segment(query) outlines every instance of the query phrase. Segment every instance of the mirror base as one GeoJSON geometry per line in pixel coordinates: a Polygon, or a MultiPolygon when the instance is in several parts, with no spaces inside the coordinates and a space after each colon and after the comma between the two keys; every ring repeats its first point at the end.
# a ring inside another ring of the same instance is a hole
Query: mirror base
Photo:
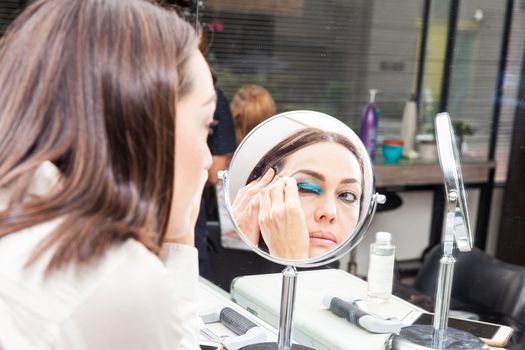
{"type": "MultiPolygon", "coordinates": [[[[393,334],[385,341],[385,350],[423,350],[440,349],[437,347],[433,347],[432,343],[433,327],[429,325],[415,325],[402,328],[399,334],[393,334]]],[[[482,342],[479,338],[467,332],[448,327],[445,332],[442,349],[459,350],[485,350],[489,349],[487,345],[482,342]]]]}
{"type": "MultiPolygon", "coordinates": [[[[265,343],[252,344],[241,348],[240,350],[277,350],[279,345],[275,342],[267,342],[265,343]]],[[[296,344],[292,344],[292,346],[290,350],[315,350],[315,349],[308,347],[296,344]]]]}

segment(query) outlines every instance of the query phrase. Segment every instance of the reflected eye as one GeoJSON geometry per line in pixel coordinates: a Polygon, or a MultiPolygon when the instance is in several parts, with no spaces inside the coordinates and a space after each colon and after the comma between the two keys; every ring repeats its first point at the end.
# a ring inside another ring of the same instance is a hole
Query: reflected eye
{"type": "Polygon", "coordinates": [[[343,192],[339,194],[338,197],[345,202],[350,203],[348,204],[357,202],[357,197],[354,193],[350,192],[343,192]]]}
{"type": "Polygon", "coordinates": [[[299,192],[306,193],[313,193],[319,195],[320,195],[323,193],[322,189],[318,186],[314,184],[303,182],[298,182],[297,184],[299,192]]]}

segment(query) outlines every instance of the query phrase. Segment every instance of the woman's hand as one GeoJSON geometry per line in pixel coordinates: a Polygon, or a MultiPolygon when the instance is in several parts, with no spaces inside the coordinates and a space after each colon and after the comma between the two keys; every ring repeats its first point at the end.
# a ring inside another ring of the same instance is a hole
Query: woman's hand
{"type": "Polygon", "coordinates": [[[308,258],[309,244],[309,234],[304,213],[299,198],[297,184],[294,178],[282,177],[273,184],[260,191],[259,225],[261,229],[261,233],[269,249],[270,254],[277,257],[287,259],[299,260],[308,258]]]}
{"type": "Polygon", "coordinates": [[[271,182],[275,174],[274,170],[271,167],[264,175],[263,177],[256,181],[254,181],[242,188],[238,193],[232,205],[232,213],[238,227],[250,241],[256,246],[258,245],[260,234],[260,230],[258,221],[259,211],[259,192],[271,182]]]}

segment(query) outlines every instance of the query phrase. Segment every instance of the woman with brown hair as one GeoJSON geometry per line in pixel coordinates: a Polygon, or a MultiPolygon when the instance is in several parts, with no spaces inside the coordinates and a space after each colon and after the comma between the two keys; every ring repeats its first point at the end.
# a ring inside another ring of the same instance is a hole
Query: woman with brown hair
{"type": "Polygon", "coordinates": [[[236,93],[232,99],[230,106],[234,123],[237,144],[239,144],[246,135],[256,126],[276,113],[276,108],[275,103],[270,93],[264,88],[258,85],[250,84],[245,84],[236,93]]]}
{"type": "Polygon", "coordinates": [[[211,161],[206,139],[215,106],[215,94],[208,66],[197,48],[198,42],[196,32],[174,13],[143,0],[36,0],[18,17],[0,43],[0,214],[0,349],[198,349],[198,331],[195,298],[198,274],[197,253],[193,245],[193,232],[201,195],[211,161]]]}
{"type": "Polygon", "coordinates": [[[232,206],[233,215],[238,226],[250,241],[257,247],[263,240],[270,254],[282,258],[296,260],[318,257],[332,250],[345,241],[353,231],[359,219],[364,182],[364,165],[362,157],[353,143],[343,135],[314,128],[306,128],[293,133],[273,147],[260,159],[248,177],[247,185],[239,191],[232,206]]]}

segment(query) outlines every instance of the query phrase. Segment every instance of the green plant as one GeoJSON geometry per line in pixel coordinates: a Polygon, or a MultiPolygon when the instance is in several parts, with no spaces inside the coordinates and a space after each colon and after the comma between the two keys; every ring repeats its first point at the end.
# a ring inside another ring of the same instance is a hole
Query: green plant
{"type": "MultiPolygon", "coordinates": [[[[454,130],[455,135],[459,137],[468,136],[472,136],[475,132],[475,128],[474,130],[471,126],[460,120],[455,120],[453,121],[452,122],[452,126],[454,130]]],[[[432,134],[436,133],[434,127],[430,127],[432,128],[425,129],[425,133],[432,134]]]]}
{"type": "Polygon", "coordinates": [[[456,135],[459,136],[472,136],[476,130],[471,127],[471,126],[460,120],[456,120],[452,121],[452,126],[456,135]]]}

